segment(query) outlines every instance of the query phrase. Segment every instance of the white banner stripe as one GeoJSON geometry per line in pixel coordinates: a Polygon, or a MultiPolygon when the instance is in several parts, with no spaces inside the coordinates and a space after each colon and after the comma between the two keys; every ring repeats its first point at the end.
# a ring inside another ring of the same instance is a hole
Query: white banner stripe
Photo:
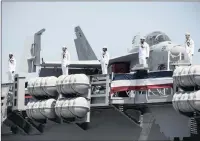
{"type": "Polygon", "coordinates": [[[171,78],[162,78],[146,79],[130,80],[122,80],[112,81],[111,83],[111,87],[115,87],[130,86],[138,86],[153,85],[157,85],[168,84],[173,83],[173,78],[169,77],[171,78]]]}

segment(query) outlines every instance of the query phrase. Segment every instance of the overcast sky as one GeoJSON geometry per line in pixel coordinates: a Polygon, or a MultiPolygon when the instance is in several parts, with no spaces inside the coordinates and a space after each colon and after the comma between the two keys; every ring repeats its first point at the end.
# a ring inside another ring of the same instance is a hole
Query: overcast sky
{"type": "Polygon", "coordinates": [[[17,71],[20,71],[20,61],[24,47],[24,44],[26,37],[32,35],[40,29],[45,28],[46,30],[42,37],[42,56],[45,60],[52,61],[60,61],[61,46],[67,45],[72,55],[71,56],[73,60],[77,60],[77,56],[73,39],[75,38],[74,30],[74,26],[79,25],[82,29],[94,51],[99,57],[99,52],[104,45],[108,47],[111,57],[118,56],[127,52],[127,48],[131,48],[132,39],[135,34],[139,32],[144,35],[156,30],[159,30],[165,33],[176,43],[183,44],[185,39],[184,36],[185,32],[190,32],[192,37],[195,42],[195,48],[194,63],[200,64],[200,53],[197,53],[198,48],[200,48],[200,3],[190,2],[192,3],[168,2],[109,2],[50,2],[4,2],[2,8],[2,63],[3,67],[2,70],[3,82],[7,82],[8,58],[8,53],[13,52],[17,61],[17,71]]]}

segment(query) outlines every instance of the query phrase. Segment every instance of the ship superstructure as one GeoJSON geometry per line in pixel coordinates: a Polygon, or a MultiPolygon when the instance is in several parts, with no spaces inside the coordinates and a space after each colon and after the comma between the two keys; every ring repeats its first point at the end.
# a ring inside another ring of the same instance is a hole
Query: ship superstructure
{"type": "MultiPolygon", "coordinates": [[[[34,42],[30,41],[32,53],[32,57],[28,59],[28,67],[29,72],[35,72],[37,67],[41,67],[38,77],[26,80],[25,76],[18,74],[15,77],[15,82],[12,84],[2,84],[3,88],[2,111],[2,122],[9,127],[13,133],[28,134],[40,134],[41,137],[48,133],[48,126],[53,125],[57,127],[68,128],[72,128],[71,124],[76,125],[86,131],[80,135],[90,136],[92,131],[96,130],[100,131],[99,127],[92,127],[89,125],[94,125],[93,118],[98,119],[94,114],[98,112],[105,112],[104,120],[111,118],[115,121],[119,118],[110,114],[116,112],[129,121],[133,123],[134,127],[132,134],[135,134],[132,140],[150,140],[153,129],[155,134],[162,134],[157,139],[154,135],[154,139],[172,140],[177,137],[181,139],[199,135],[199,123],[198,119],[199,113],[198,97],[200,83],[199,72],[200,65],[192,66],[188,63],[184,48],[180,45],[174,44],[167,38],[161,38],[162,34],[158,36],[155,35],[156,43],[153,43],[154,38],[153,33],[151,39],[152,44],[151,48],[150,59],[147,66],[138,65],[137,53],[137,49],[132,50],[129,54],[111,59],[109,63],[109,75],[101,75],[100,64],[85,37],[80,27],[75,27],[77,38],[75,42],[80,61],[72,61],[70,65],[69,76],[61,75],[60,62],[47,62],[40,57],[41,43],[41,36],[44,31],[44,29],[36,33],[34,37],[34,42]],[[188,105],[189,92],[193,93],[192,104],[188,105]],[[84,51],[90,49],[90,56],[85,56],[84,51]],[[154,127],[155,124],[159,125],[159,129],[154,127]],[[162,59],[155,60],[155,56],[162,59]],[[187,95],[183,91],[187,91],[187,95]],[[184,72],[184,77],[181,72],[184,72]],[[189,121],[191,126],[188,126],[189,121]]],[[[108,134],[106,139],[110,139],[114,134],[108,134]]],[[[115,134],[119,134],[117,128],[115,134]]],[[[124,138],[129,139],[130,135],[124,138]]],[[[127,133],[120,133],[122,135],[127,133]]]]}

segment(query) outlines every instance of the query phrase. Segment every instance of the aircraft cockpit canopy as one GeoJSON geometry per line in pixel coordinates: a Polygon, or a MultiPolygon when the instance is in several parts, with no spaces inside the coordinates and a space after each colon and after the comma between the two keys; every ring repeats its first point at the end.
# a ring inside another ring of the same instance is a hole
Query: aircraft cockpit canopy
{"type": "Polygon", "coordinates": [[[157,44],[164,41],[171,41],[171,40],[165,33],[158,31],[154,31],[156,32],[153,32],[147,35],[146,37],[146,41],[149,45],[150,46],[157,44]]]}

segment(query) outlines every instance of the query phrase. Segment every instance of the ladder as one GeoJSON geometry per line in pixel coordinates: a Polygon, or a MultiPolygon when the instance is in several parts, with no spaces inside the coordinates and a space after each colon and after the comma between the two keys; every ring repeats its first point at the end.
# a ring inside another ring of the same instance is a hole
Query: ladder
{"type": "Polygon", "coordinates": [[[4,84],[2,86],[2,96],[1,94],[2,101],[2,107],[1,111],[2,119],[1,121],[2,125],[4,124],[9,127],[14,134],[20,133],[25,134],[39,134],[43,132],[43,123],[34,123],[29,120],[26,116],[26,114],[24,102],[25,92],[24,88],[25,82],[25,77],[19,76],[18,74],[16,75],[15,76],[14,83],[10,83],[4,84]]]}
{"type": "Polygon", "coordinates": [[[100,75],[95,75],[89,76],[90,78],[91,94],[91,107],[105,107],[109,106],[109,102],[110,86],[110,77],[111,76],[102,74],[100,75]]]}

